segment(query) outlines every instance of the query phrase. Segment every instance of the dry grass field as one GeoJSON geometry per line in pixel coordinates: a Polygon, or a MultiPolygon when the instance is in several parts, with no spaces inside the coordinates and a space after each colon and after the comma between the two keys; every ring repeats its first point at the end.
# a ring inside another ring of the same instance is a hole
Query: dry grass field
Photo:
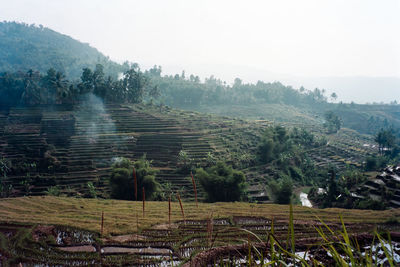
{"type": "MultiPolygon", "coordinates": [[[[139,230],[148,228],[155,225],[168,223],[168,202],[145,202],[145,215],[143,217],[142,202],[111,200],[40,196],[36,197],[25,197],[4,199],[0,199],[0,221],[4,223],[13,222],[71,226],[100,233],[101,213],[104,212],[104,235],[117,235],[137,232],[139,230]]],[[[183,202],[183,206],[186,220],[205,220],[212,214],[214,218],[227,218],[235,216],[254,216],[283,221],[289,219],[289,206],[285,205],[244,203],[239,202],[229,203],[199,203],[198,208],[194,202],[183,202]]],[[[390,218],[400,218],[400,209],[394,209],[382,211],[334,209],[315,209],[298,206],[294,206],[294,220],[308,222],[318,221],[318,217],[326,223],[339,223],[339,215],[342,215],[345,223],[380,224],[385,223],[390,218]]],[[[171,202],[171,222],[183,220],[178,202],[171,202]]]]}

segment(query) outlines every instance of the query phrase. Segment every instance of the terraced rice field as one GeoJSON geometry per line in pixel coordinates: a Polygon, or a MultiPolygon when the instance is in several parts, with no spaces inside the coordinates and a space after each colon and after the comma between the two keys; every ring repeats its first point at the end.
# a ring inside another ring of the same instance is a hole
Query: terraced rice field
{"type": "MultiPolygon", "coordinates": [[[[93,105],[81,104],[82,105],[23,108],[12,108],[8,114],[0,114],[0,152],[2,157],[9,159],[18,171],[9,174],[6,181],[13,184],[13,196],[45,194],[49,187],[57,185],[63,194],[74,196],[85,196],[89,195],[87,183],[92,182],[101,196],[107,197],[109,193],[108,181],[110,173],[110,167],[115,159],[122,157],[137,159],[145,154],[159,172],[156,178],[161,184],[169,184],[172,191],[180,191],[184,199],[194,199],[190,176],[181,171],[182,163],[179,159],[179,153],[184,150],[195,166],[205,166],[207,158],[210,154],[217,159],[221,159],[244,171],[248,179],[250,196],[259,201],[267,201],[264,185],[274,176],[269,169],[262,166],[255,166],[257,145],[265,128],[273,123],[265,120],[253,121],[180,110],[141,105],[107,105],[97,104],[93,105]],[[35,161],[35,166],[30,166],[35,161]]],[[[371,138],[343,128],[338,134],[328,136],[328,145],[308,151],[309,156],[321,166],[333,164],[340,168],[350,165],[360,167],[363,159],[367,156],[376,153],[371,138]]],[[[318,136],[323,136],[321,126],[307,123],[306,128],[318,136]]],[[[205,195],[198,186],[200,199],[205,195]]],[[[292,122],[286,122],[286,126],[297,126],[292,122]]]]}
{"type": "Polygon", "coordinates": [[[357,167],[361,167],[364,160],[369,156],[373,156],[377,154],[377,148],[372,136],[366,135],[362,135],[350,129],[341,129],[338,133],[329,135],[327,139],[328,142],[326,146],[320,147],[309,151],[309,154],[313,160],[317,162],[319,166],[326,166],[329,164],[335,165],[339,169],[343,168],[347,165],[357,167]]]}
{"type": "MultiPolygon", "coordinates": [[[[141,202],[91,199],[44,197],[24,197],[0,200],[0,262],[16,265],[20,262],[27,264],[63,264],[81,266],[92,264],[102,264],[106,266],[124,265],[133,266],[170,266],[187,261],[199,252],[222,246],[231,245],[240,246],[249,242],[260,242],[246,231],[250,231],[264,241],[273,221],[275,236],[283,244],[287,241],[289,219],[289,207],[281,205],[238,203],[219,203],[209,204],[199,203],[198,207],[192,202],[184,202],[185,219],[183,219],[178,203],[173,202],[170,223],[168,215],[168,202],[147,202],[144,216],[141,202]],[[101,236],[101,212],[104,212],[103,236],[101,236]]],[[[315,227],[322,226],[319,218],[335,231],[340,229],[339,215],[343,216],[348,231],[353,235],[368,235],[376,228],[393,232],[398,231],[399,225],[384,224],[388,218],[400,217],[400,209],[384,211],[367,211],[332,209],[318,210],[296,206],[293,211],[296,246],[303,248],[316,243],[319,239],[315,227]]]]}
{"type": "Polygon", "coordinates": [[[191,184],[187,174],[180,174],[178,156],[180,151],[185,151],[195,165],[202,166],[207,155],[211,153],[228,161],[232,161],[227,155],[234,154],[233,147],[238,154],[240,149],[245,149],[250,153],[254,148],[262,127],[253,123],[227,118],[213,118],[207,115],[166,109],[160,113],[158,110],[142,106],[123,106],[119,105],[93,106],[77,106],[73,107],[61,106],[51,109],[45,107],[29,109],[19,108],[12,109],[10,113],[1,117],[1,155],[12,162],[14,166],[25,165],[35,162],[35,166],[26,170],[8,175],[7,181],[13,185],[15,195],[43,195],[49,185],[58,185],[65,194],[77,193],[84,196],[87,192],[87,183],[91,181],[103,195],[107,197],[110,166],[117,157],[136,159],[145,154],[159,172],[157,178],[160,183],[171,183],[173,190],[182,190],[183,197],[192,197],[191,184]],[[244,141],[233,141],[237,136],[236,131],[240,133],[244,141]],[[26,181],[30,183],[29,192],[22,184],[26,181]]]}

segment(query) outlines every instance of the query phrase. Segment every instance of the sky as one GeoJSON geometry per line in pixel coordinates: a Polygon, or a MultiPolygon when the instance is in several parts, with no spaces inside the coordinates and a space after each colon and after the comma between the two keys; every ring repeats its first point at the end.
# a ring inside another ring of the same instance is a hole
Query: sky
{"type": "Polygon", "coordinates": [[[396,0],[273,0],[249,0],[245,1],[225,0],[90,0],[0,0],[0,20],[40,24],[89,44],[114,60],[121,62],[126,60],[139,63],[144,69],[161,64],[164,74],[180,73],[183,69],[188,74],[196,74],[203,78],[214,75],[230,83],[239,76],[246,82],[267,81],[278,81],[298,87],[302,85],[323,88],[330,92],[337,92],[339,100],[361,102],[400,101],[400,1],[396,0]]]}

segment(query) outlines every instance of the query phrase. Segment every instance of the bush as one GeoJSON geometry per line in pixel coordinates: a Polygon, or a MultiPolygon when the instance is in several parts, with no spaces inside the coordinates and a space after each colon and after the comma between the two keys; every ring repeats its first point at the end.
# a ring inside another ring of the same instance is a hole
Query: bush
{"type": "Polygon", "coordinates": [[[217,162],[216,165],[206,169],[200,168],[196,170],[196,175],[202,187],[207,195],[207,201],[212,202],[219,202],[239,201],[243,199],[245,195],[246,184],[244,175],[241,171],[237,171],[228,166],[223,162],[217,162]]]}
{"type": "Polygon", "coordinates": [[[61,194],[61,192],[59,186],[52,186],[48,188],[46,192],[47,195],[54,196],[60,196],[61,194]]]}
{"type": "Polygon", "coordinates": [[[332,111],[328,111],[324,114],[326,122],[324,123],[324,127],[326,127],[328,131],[328,133],[335,133],[339,130],[340,130],[342,122],[341,118],[332,111]]]}
{"type": "Polygon", "coordinates": [[[385,203],[381,201],[374,200],[367,198],[369,199],[364,199],[356,202],[355,206],[354,208],[359,209],[363,209],[380,210],[384,210],[385,208],[385,203]]]}
{"type": "Polygon", "coordinates": [[[271,127],[267,128],[262,137],[261,142],[258,148],[259,157],[262,163],[268,163],[277,157],[283,152],[287,152],[291,151],[292,147],[292,142],[289,135],[284,127],[277,125],[279,126],[271,127]]]}
{"type": "Polygon", "coordinates": [[[275,203],[282,204],[289,204],[291,201],[292,196],[293,192],[293,185],[292,181],[288,176],[284,176],[279,182],[274,181],[274,180],[269,183],[268,185],[275,203]]]}
{"type": "Polygon", "coordinates": [[[134,162],[133,162],[126,158],[122,158],[113,164],[112,169],[110,180],[111,191],[111,195],[113,198],[127,200],[135,200],[135,190],[133,174],[133,166],[135,169],[137,180],[137,192],[138,200],[142,200],[142,189],[144,186],[146,200],[151,200],[156,194],[159,190],[160,186],[158,182],[156,182],[155,177],[157,170],[151,168],[150,163],[145,156],[134,162]]]}
{"type": "Polygon", "coordinates": [[[259,147],[260,159],[262,163],[267,163],[271,161],[274,157],[273,158],[274,143],[272,139],[267,137],[264,137],[261,144],[259,147]]]}
{"type": "Polygon", "coordinates": [[[192,170],[194,163],[193,157],[192,159],[187,152],[183,150],[181,150],[178,155],[178,160],[179,172],[185,174],[191,173],[189,172],[192,171],[192,170]]]}
{"type": "Polygon", "coordinates": [[[88,192],[87,197],[92,198],[97,198],[97,192],[96,188],[92,182],[88,182],[87,184],[88,192]]]}
{"type": "Polygon", "coordinates": [[[388,163],[389,162],[389,158],[385,156],[377,156],[373,157],[368,157],[366,158],[365,169],[367,171],[376,171],[380,169],[385,167],[388,163]]]}
{"type": "Polygon", "coordinates": [[[377,161],[375,157],[367,157],[365,164],[365,170],[368,171],[372,171],[377,169],[377,161]]]}

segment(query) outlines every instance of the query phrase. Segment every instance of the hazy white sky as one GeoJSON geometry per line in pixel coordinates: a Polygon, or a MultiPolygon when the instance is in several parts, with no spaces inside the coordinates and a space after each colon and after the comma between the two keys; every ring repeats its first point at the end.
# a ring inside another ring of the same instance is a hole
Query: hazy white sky
{"type": "Polygon", "coordinates": [[[283,77],[362,76],[385,76],[400,77],[400,0],[292,0],[259,0],[236,1],[232,0],[144,0],[140,1],[132,0],[0,0],[0,20],[13,20],[43,25],[87,43],[97,48],[112,59],[120,61],[127,60],[137,62],[145,68],[155,64],[163,66],[164,71],[168,73],[180,72],[183,68],[188,73],[199,74],[203,77],[213,74],[230,82],[235,77],[243,77],[249,81],[274,79],[278,80],[283,77]]]}

